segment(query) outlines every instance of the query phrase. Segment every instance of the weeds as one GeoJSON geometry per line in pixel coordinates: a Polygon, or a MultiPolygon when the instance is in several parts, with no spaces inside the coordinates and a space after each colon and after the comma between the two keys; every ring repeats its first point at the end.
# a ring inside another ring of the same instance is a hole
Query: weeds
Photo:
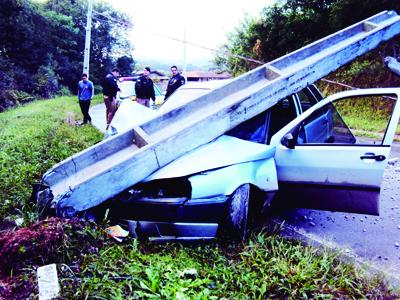
{"type": "Polygon", "coordinates": [[[0,218],[4,220],[11,220],[19,217],[23,218],[26,225],[37,219],[37,209],[34,204],[28,202],[31,191],[31,184],[40,181],[42,174],[54,164],[102,139],[101,134],[94,128],[90,126],[82,127],[77,127],[73,124],[66,122],[67,112],[71,112],[76,118],[81,116],[75,97],[60,97],[52,100],[33,102],[21,107],[0,114],[0,196],[2,200],[0,208],[0,218]]]}
{"type": "Polygon", "coordinates": [[[64,295],[70,295],[79,298],[89,297],[110,299],[115,297],[123,299],[219,299],[311,298],[319,299],[330,298],[380,298],[390,296],[390,292],[384,285],[377,290],[373,288],[375,283],[365,280],[362,273],[350,265],[340,262],[338,254],[301,245],[300,243],[283,239],[274,234],[262,233],[252,236],[246,245],[235,245],[237,252],[231,256],[229,249],[233,244],[208,243],[200,245],[182,246],[178,244],[157,245],[139,244],[135,241],[127,245],[115,245],[100,251],[99,255],[87,255],[82,273],[87,275],[82,279],[82,289],[78,292],[64,288],[64,295]]]}

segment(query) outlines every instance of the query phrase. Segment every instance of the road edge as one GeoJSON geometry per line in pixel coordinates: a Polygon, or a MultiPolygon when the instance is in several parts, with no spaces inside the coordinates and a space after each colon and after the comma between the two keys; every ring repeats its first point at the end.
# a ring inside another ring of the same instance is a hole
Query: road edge
{"type": "Polygon", "coordinates": [[[299,240],[311,246],[319,248],[328,249],[328,250],[339,254],[340,259],[341,259],[345,262],[355,263],[356,267],[360,268],[366,272],[367,276],[371,277],[375,275],[378,276],[382,276],[385,283],[395,290],[400,290],[400,276],[390,272],[386,272],[376,267],[374,262],[364,259],[351,252],[348,253],[344,252],[342,247],[333,243],[306,233],[302,232],[291,225],[287,225],[284,221],[276,219],[272,219],[273,225],[279,226],[280,230],[279,232],[280,236],[291,239],[299,240]]]}

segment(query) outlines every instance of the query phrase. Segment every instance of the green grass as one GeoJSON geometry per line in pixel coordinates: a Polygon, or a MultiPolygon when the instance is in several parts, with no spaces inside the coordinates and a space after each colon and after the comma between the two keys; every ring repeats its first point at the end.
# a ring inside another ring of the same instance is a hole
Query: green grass
{"type": "MultiPolygon", "coordinates": [[[[347,112],[346,115],[342,115],[343,119],[350,129],[354,130],[355,135],[360,136],[368,137],[380,140],[385,132],[388,121],[385,117],[376,117],[374,118],[370,117],[370,114],[366,114],[361,119],[359,113],[355,112],[347,112]]],[[[400,137],[400,125],[398,125],[395,134],[396,135],[394,139],[395,141],[399,141],[400,137]]]]}
{"type": "MultiPolygon", "coordinates": [[[[62,297],[66,299],[227,299],[304,298],[329,299],[336,298],[394,298],[399,297],[378,278],[369,279],[351,264],[341,262],[337,253],[304,246],[297,242],[281,238],[275,231],[254,234],[245,244],[235,244],[218,241],[188,245],[174,244],[158,245],[142,243],[129,239],[123,244],[116,244],[103,233],[104,224],[94,229],[64,231],[62,246],[52,245],[59,252],[40,256],[41,264],[57,263],[59,268],[59,278],[62,290],[62,297]]],[[[39,101],[0,114],[0,193],[1,197],[0,218],[12,219],[23,216],[26,224],[33,222],[37,216],[34,205],[28,203],[32,182],[39,180],[44,172],[54,164],[100,140],[103,136],[92,126],[78,127],[66,121],[69,117],[82,118],[74,97],[61,97],[51,100],[39,101]]],[[[12,279],[8,278],[13,293],[20,289],[24,299],[37,294],[35,275],[36,265],[29,259],[18,262],[19,268],[12,271],[12,279]]],[[[99,96],[96,101],[101,102],[99,96]]]]}
{"type": "MultiPolygon", "coordinates": [[[[392,112],[392,103],[386,103],[377,99],[363,98],[356,101],[352,101],[337,103],[335,106],[343,120],[356,136],[362,136],[372,138],[379,140],[382,138],[390,119],[392,112]]],[[[399,139],[398,135],[400,135],[400,125],[397,125],[395,140],[399,139]]]]}
{"type": "Polygon", "coordinates": [[[199,245],[183,246],[179,244],[155,245],[140,244],[136,241],[131,241],[127,244],[111,245],[95,254],[86,255],[80,277],[72,281],[81,281],[81,287],[77,290],[69,277],[62,277],[63,295],[68,298],[121,299],[255,299],[278,298],[304,299],[309,298],[317,299],[348,298],[382,298],[393,294],[376,278],[369,281],[365,279],[364,274],[350,265],[340,261],[338,254],[310,247],[306,247],[295,241],[285,240],[272,232],[255,234],[245,245],[209,243],[203,243],[199,245]]]}
{"type": "MultiPolygon", "coordinates": [[[[102,139],[102,135],[92,126],[85,126],[79,127],[75,126],[75,120],[81,120],[81,113],[75,97],[59,97],[54,99],[38,101],[10,110],[0,114],[0,197],[1,201],[0,210],[0,218],[4,220],[23,216],[27,224],[36,214],[30,210],[27,204],[30,195],[32,183],[40,181],[42,174],[54,164],[87,147],[102,139]]],[[[96,97],[95,103],[101,101],[100,97],[96,97]]]]}

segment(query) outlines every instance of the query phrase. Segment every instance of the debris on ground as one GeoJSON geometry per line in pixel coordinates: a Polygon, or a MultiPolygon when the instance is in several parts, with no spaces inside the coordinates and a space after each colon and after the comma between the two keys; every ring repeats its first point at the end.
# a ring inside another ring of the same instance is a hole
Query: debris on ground
{"type": "Polygon", "coordinates": [[[60,292],[60,288],[59,284],[58,279],[56,264],[52,264],[48,265],[42,266],[37,269],[37,274],[39,293],[39,300],[48,300],[53,299],[59,296],[60,292]]]}
{"type": "Polygon", "coordinates": [[[121,226],[117,225],[116,225],[106,228],[106,232],[109,236],[113,238],[119,242],[122,242],[124,238],[125,238],[129,235],[129,231],[127,231],[121,228],[121,226]]]}
{"type": "Polygon", "coordinates": [[[90,228],[88,223],[75,219],[67,219],[50,218],[16,230],[9,229],[0,233],[0,299],[27,299],[36,298],[38,294],[37,281],[35,274],[38,267],[49,264],[66,264],[75,266],[74,271],[78,272],[84,256],[82,253],[98,253],[99,249],[104,246],[104,235],[96,235],[95,231],[90,228]]]}

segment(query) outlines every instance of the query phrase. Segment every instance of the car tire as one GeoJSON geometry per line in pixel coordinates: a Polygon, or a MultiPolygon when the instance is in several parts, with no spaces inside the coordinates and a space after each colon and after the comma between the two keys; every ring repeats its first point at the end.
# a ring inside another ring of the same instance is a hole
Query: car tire
{"type": "Polygon", "coordinates": [[[229,198],[228,203],[227,215],[226,220],[222,226],[221,235],[237,241],[244,241],[246,237],[247,225],[249,209],[250,185],[248,184],[243,184],[236,189],[229,198]]]}

